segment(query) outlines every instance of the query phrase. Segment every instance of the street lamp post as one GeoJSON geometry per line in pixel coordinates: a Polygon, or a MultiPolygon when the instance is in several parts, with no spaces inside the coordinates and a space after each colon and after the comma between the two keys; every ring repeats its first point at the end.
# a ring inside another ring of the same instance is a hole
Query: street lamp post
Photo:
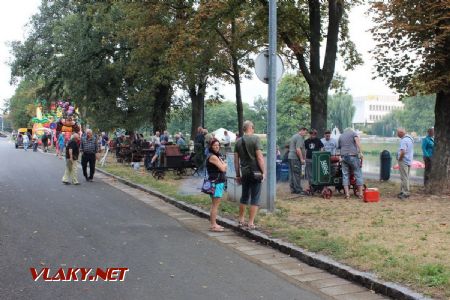
{"type": "Polygon", "coordinates": [[[268,137],[267,170],[267,207],[268,211],[273,212],[275,208],[276,188],[276,86],[277,80],[276,75],[276,63],[277,55],[276,51],[277,47],[277,23],[276,0],[269,0],[269,66],[268,71],[269,76],[268,107],[268,137]]]}

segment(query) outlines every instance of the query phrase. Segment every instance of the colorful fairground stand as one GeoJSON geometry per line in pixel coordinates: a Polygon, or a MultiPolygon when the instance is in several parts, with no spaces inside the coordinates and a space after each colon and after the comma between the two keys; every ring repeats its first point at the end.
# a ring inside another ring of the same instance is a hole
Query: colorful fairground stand
{"type": "Polygon", "coordinates": [[[78,113],[77,109],[68,101],[63,101],[51,102],[48,108],[46,100],[36,100],[36,116],[32,118],[33,128],[33,135],[35,134],[40,140],[44,133],[48,133],[57,138],[59,134],[63,134],[67,142],[73,133],[80,133],[78,113]]]}

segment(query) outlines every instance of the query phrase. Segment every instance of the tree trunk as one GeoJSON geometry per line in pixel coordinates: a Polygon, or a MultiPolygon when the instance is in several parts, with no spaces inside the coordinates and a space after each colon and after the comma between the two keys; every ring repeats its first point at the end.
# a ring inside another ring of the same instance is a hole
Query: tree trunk
{"type": "Polygon", "coordinates": [[[153,106],[152,125],[153,123],[153,132],[159,131],[162,133],[168,127],[166,122],[167,118],[167,113],[169,109],[171,101],[172,91],[171,86],[169,85],[160,84],[157,89],[155,93],[155,98],[153,106]]]}
{"type": "Polygon", "coordinates": [[[427,190],[429,193],[438,194],[447,192],[450,188],[449,179],[450,157],[450,92],[439,91],[436,96],[435,115],[435,138],[436,144],[432,158],[432,166],[429,183],[427,190]]]}
{"type": "Polygon", "coordinates": [[[206,84],[200,84],[198,89],[194,86],[189,87],[189,94],[192,102],[191,123],[191,135],[190,140],[194,140],[197,133],[197,128],[200,126],[204,127],[204,106],[206,90],[206,84]]]}
{"type": "Polygon", "coordinates": [[[241,91],[239,71],[239,67],[237,59],[233,56],[233,72],[234,80],[236,95],[236,105],[238,122],[238,126],[239,136],[243,136],[243,124],[244,120],[243,111],[243,107],[241,91]]]}
{"type": "Polygon", "coordinates": [[[327,106],[328,86],[321,85],[319,86],[314,86],[310,85],[310,95],[311,117],[311,128],[318,130],[318,137],[324,136],[323,135],[327,125],[327,106]]]}
{"type": "Polygon", "coordinates": [[[311,126],[318,130],[319,136],[322,136],[327,124],[327,97],[328,90],[334,75],[336,58],[338,47],[338,40],[342,17],[344,12],[344,1],[328,0],[328,25],[326,37],[326,46],[325,55],[323,61],[323,69],[320,68],[321,59],[320,45],[325,37],[322,33],[322,8],[321,10],[322,1],[314,0],[309,0],[309,38],[310,45],[309,56],[309,70],[305,56],[307,53],[302,45],[294,41],[298,38],[287,31],[281,31],[280,36],[286,44],[293,52],[297,59],[302,73],[309,85],[310,89],[311,121],[311,126]]]}

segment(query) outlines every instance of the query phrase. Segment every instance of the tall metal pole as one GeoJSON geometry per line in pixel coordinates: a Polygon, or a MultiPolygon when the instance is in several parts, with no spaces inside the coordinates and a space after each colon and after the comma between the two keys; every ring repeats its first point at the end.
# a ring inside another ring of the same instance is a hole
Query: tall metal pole
{"type": "Polygon", "coordinates": [[[267,207],[268,211],[273,212],[275,208],[276,188],[276,85],[277,81],[276,76],[277,34],[277,23],[276,0],[270,0],[269,3],[269,70],[268,113],[268,142],[267,165],[267,207]]]}

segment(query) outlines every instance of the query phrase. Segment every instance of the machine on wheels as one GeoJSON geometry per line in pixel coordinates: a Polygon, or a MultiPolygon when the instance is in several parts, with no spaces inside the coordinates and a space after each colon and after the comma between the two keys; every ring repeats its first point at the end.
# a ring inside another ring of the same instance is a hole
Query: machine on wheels
{"type": "Polygon", "coordinates": [[[151,173],[154,178],[159,179],[163,179],[165,175],[165,172],[170,170],[179,176],[192,175],[197,169],[194,163],[191,155],[185,152],[184,155],[181,151],[179,145],[166,145],[164,149],[161,149],[159,157],[154,166],[152,166],[149,161],[146,163],[146,167],[151,173]],[[189,173],[187,172],[192,171],[189,173]]]}
{"type": "MultiPolygon", "coordinates": [[[[317,151],[312,152],[312,176],[311,185],[308,192],[312,195],[319,193],[326,199],[330,199],[333,194],[331,187],[335,187],[335,191],[342,193],[344,189],[342,182],[342,163],[339,155],[331,156],[331,152],[317,151]]],[[[356,178],[351,170],[349,179],[350,185],[356,196],[357,194],[356,178]]]]}

